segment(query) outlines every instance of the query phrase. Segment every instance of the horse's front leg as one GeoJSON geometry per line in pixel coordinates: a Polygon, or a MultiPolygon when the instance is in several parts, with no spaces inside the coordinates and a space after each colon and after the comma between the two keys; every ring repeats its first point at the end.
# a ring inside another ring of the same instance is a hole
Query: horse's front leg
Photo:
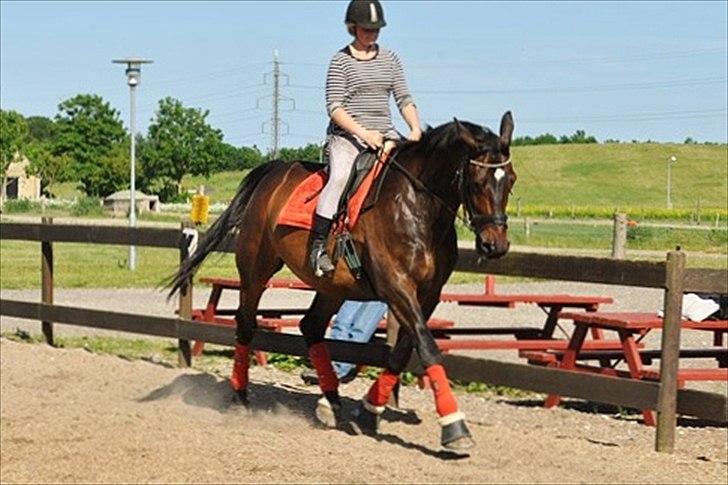
{"type": "Polygon", "coordinates": [[[408,332],[408,338],[400,338],[391,355],[390,362],[372,387],[365,400],[363,418],[364,422],[372,420],[371,416],[367,417],[367,413],[377,414],[382,412],[389,393],[396,383],[396,378],[406,365],[413,345],[417,352],[426,374],[431,382],[441,429],[441,445],[453,449],[464,449],[472,446],[473,442],[465,421],[465,416],[460,410],[450,387],[445,370],[442,364],[442,356],[430,331],[426,325],[426,320],[414,291],[407,292],[398,290],[394,298],[390,299],[390,309],[402,325],[400,333],[408,332]]]}
{"type": "Polygon", "coordinates": [[[324,340],[326,329],[332,316],[338,309],[343,301],[333,298],[317,293],[311,306],[300,322],[299,327],[307,344],[309,357],[317,373],[319,380],[319,386],[324,396],[318,403],[316,410],[316,418],[327,427],[336,427],[340,424],[342,415],[342,406],[338,390],[339,382],[334,370],[328,348],[324,340]]]}

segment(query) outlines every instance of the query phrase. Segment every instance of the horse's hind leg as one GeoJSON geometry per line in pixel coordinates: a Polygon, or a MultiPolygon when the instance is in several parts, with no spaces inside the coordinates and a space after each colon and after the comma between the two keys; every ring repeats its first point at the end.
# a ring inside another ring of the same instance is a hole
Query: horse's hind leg
{"type": "Polygon", "coordinates": [[[409,360],[414,344],[408,329],[399,328],[396,343],[390,353],[386,368],[382,371],[370,389],[366,397],[362,400],[361,405],[354,413],[353,425],[360,433],[372,435],[378,431],[379,419],[399,382],[399,376],[404,370],[409,360]]]}
{"type": "Polygon", "coordinates": [[[269,250],[265,250],[260,246],[255,250],[242,251],[238,248],[236,260],[241,286],[239,296],[239,306],[235,316],[236,322],[234,361],[231,379],[231,386],[239,402],[243,404],[247,403],[247,389],[248,383],[250,343],[253,338],[257,325],[256,317],[258,305],[266,284],[270,277],[281,268],[283,262],[269,250]]]}
{"type": "Polygon", "coordinates": [[[324,340],[325,332],[331,317],[338,309],[342,303],[341,299],[333,298],[317,293],[311,306],[301,321],[299,327],[307,344],[309,356],[319,378],[319,385],[324,397],[319,401],[316,411],[316,416],[321,423],[329,427],[337,427],[340,421],[342,407],[338,391],[338,379],[334,371],[328,348],[324,340]]]}

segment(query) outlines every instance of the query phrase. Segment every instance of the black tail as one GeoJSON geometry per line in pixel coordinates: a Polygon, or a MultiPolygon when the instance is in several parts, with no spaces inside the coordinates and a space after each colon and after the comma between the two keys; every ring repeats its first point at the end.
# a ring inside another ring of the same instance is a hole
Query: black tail
{"type": "Polygon", "coordinates": [[[267,174],[285,162],[277,160],[263,164],[257,167],[246,176],[241,183],[236,194],[228,207],[213,224],[200,240],[195,251],[183,262],[175,275],[167,286],[171,288],[168,298],[170,298],[185,285],[188,280],[194,275],[200,265],[210,252],[214,251],[225,239],[228,234],[236,228],[248,204],[253,191],[267,174]]]}

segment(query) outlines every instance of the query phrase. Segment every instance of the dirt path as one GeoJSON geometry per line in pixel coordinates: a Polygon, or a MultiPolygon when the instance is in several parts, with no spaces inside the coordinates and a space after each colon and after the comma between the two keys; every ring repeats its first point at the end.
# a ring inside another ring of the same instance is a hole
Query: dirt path
{"type": "MultiPolygon", "coordinates": [[[[213,375],[75,350],[58,349],[0,339],[1,366],[0,435],[0,479],[3,483],[76,482],[187,482],[220,483],[377,482],[564,483],[725,483],[728,470],[727,430],[687,421],[678,429],[677,452],[672,455],[653,453],[654,430],[637,423],[634,419],[570,408],[542,409],[538,402],[464,394],[458,396],[478,444],[470,457],[459,457],[438,451],[439,432],[429,393],[410,386],[403,389],[401,403],[413,412],[387,412],[379,438],[352,436],[344,432],[318,429],[312,421],[317,389],[303,386],[297,376],[271,368],[252,368],[252,411],[231,407],[228,382],[213,375]]],[[[364,393],[369,381],[360,378],[342,389],[348,407],[364,393]]]]}

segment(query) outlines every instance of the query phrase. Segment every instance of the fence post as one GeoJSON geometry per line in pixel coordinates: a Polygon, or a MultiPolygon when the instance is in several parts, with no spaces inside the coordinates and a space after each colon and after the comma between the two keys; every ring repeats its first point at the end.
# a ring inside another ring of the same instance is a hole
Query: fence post
{"type": "Polygon", "coordinates": [[[525,237],[527,240],[530,236],[530,232],[531,232],[530,228],[530,224],[527,216],[524,219],[524,231],[525,237]]]}
{"type": "Polygon", "coordinates": [[[660,372],[660,381],[657,408],[658,413],[655,450],[661,452],[673,452],[674,448],[676,421],[677,389],[677,377],[679,365],[680,337],[685,265],[686,255],[681,251],[669,251],[667,256],[663,324],[661,347],[660,372]]]}
{"type": "Polygon", "coordinates": [[[624,259],[626,250],[627,222],[627,216],[623,213],[615,213],[614,216],[613,235],[612,252],[611,257],[614,259],[624,259]]]}
{"type": "MultiPolygon", "coordinates": [[[[51,241],[41,241],[41,248],[42,252],[41,261],[42,278],[41,285],[41,300],[43,304],[53,305],[53,274],[54,270],[53,255],[53,247],[51,241]]],[[[53,323],[48,321],[42,321],[42,333],[47,344],[52,346],[54,345],[53,330],[53,323]]],[[[53,219],[49,217],[42,217],[42,224],[52,224],[53,219]]]]}
{"type": "MultiPolygon", "coordinates": [[[[186,283],[181,286],[179,296],[179,309],[178,314],[180,319],[190,320],[192,316],[192,296],[193,290],[192,277],[186,283]]],[[[190,253],[195,249],[191,246],[192,238],[187,236],[184,230],[193,227],[190,222],[184,221],[181,225],[182,232],[180,236],[180,266],[188,257],[190,253]]],[[[192,358],[190,342],[189,340],[178,339],[178,365],[181,367],[190,367],[192,358]]]]}

